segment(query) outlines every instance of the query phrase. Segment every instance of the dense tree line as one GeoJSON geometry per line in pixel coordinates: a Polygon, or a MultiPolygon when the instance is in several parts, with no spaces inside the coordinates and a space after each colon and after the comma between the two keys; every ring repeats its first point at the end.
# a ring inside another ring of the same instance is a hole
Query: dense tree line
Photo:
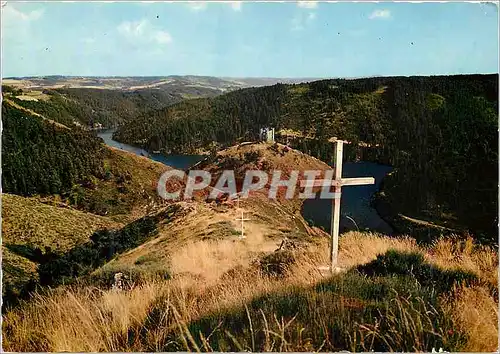
{"type": "MultiPolygon", "coordinates": [[[[239,90],[219,97],[182,102],[146,115],[141,115],[121,127],[115,134],[116,139],[126,143],[138,144],[148,149],[169,152],[188,153],[207,148],[215,141],[221,146],[231,145],[240,140],[255,140],[261,127],[272,126],[278,129],[292,129],[301,136],[290,139],[293,146],[329,162],[332,157],[332,144],[327,140],[333,136],[351,141],[355,147],[358,141],[377,146],[364,156],[374,161],[392,164],[397,169],[385,183],[385,188],[393,206],[403,212],[426,214],[436,219],[449,214],[476,233],[497,234],[498,147],[498,75],[460,75],[456,76],[370,78],[355,80],[322,80],[306,84],[288,85],[278,84],[273,86],[239,90]]],[[[349,147],[347,152],[350,157],[357,155],[356,148],[349,147]]]]}
{"type": "Polygon", "coordinates": [[[51,97],[47,100],[43,99],[33,100],[22,100],[15,97],[24,94],[22,90],[6,85],[2,85],[2,93],[8,94],[10,99],[20,105],[68,126],[79,125],[86,127],[95,127],[98,123],[106,128],[115,127],[137,116],[151,111],[160,109],[181,101],[188,97],[211,97],[221,93],[217,89],[184,86],[161,88],[143,88],[135,90],[127,90],[84,88],[68,88],[46,89],[41,92],[51,97]]]}
{"type": "Polygon", "coordinates": [[[43,93],[50,96],[49,100],[27,101],[16,98],[17,93],[8,88],[4,93],[13,93],[9,98],[18,104],[67,126],[80,125],[86,128],[93,128],[99,123],[104,127],[113,127],[125,122],[133,117],[148,111],[162,108],[182,100],[181,96],[158,90],[151,90],[125,91],[101,89],[73,88],[64,89],[44,90],[43,93]]]}
{"type": "Polygon", "coordinates": [[[2,188],[3,192],[27,196],[37,194],[60,194],[69,193],[74,185],[78,183],[84,183],[91,176],[98,176],[103,174],[103,148],[100,139],[81,129],[64,129],[15,108],[4,102],[2,106],[2,188]]]}

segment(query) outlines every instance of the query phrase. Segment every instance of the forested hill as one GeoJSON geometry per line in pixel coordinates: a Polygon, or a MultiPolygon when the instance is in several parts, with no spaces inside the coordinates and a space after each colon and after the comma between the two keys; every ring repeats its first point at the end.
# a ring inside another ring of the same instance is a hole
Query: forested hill
{"type": "Polygon", "coordinates": [[[63,194],[70,191],[74,184],[91,176],[104,173],[102,164],[103,154],[103,147],[100,141],[87,132],[78,129],[72,130],[60,128],[55,124],[47,123],[42,119],[20,110],[3,101],[2,106],[2,191],[26,196],[37,194],[63,194]]]}
{"type": "Polygon", "coordinates": [[[223,146],[233,145],[237,140],[256,140],[260,127],[273,126],[279,131],[286,129],[294,137],[295,146],[331,162],[329,138],[336,137],[354,142],[363,142],[379,146],[375,155],[375,161],[389,162],[398,169],[386,182],[386,190],[392,206],[402,211],[429,215],[433,218],[446,218],[449,222],[457,220],[477,233],[497,234],[498,130],[498,74],[420,77],[391,77],[348,80],[323,80],[305,84],[287,85],[280,84],[266,87],[244,89],[213,98],[185,101],[145,115],[140,115],[120,128],[114,136],[118,140],[126,143],[139,144],[147,149],[186,153],[214,148],[213,142],[223,146]]]}
{"type": "Polygon", "coordinates": [[[157,180],[167,167],[144,158],[106,147],[101,139],[96,137],[93,133],[77,127],[70,129],[19,109],[5,100],[2,104],[2,192],[26,196],[40,196],[56,202],[62,202],[74,208],[102,215],[124,215],[128,218],[133,210],[142,207],[158,197],[152,182],[157,180]]]}
{"type": "Polygon", "coordinates": [[[309,83],[290,85],[279,84],[264,87],[243,89],[220,96],[186,101],[137,117],[119,129],[115,137],[122,142],[138,144],[150,149],[183,152],[205,147],[213,141],[229,147],[239,139],[257,139],[259,128],[270,125],[278,129],[292,129],[296,133],[320,139],[337,136],[348,140],[387,145],[392,143],[403,149],[414,133],[418,133],[417,123],[437,121],[463,100],[483,100],[496,111],[498,94],[498,75],[460,75],[456,76],[413,77],[390,77],[349,80],[322,80],[309,83]]]}
{"type": "Polygon", "coordinates": [[[17,104],[38,113],[46,116],[66,126],[79,125],[86,127],[92,127],[99,123],[104,127],[112,127],[125,122],[129,119],[150,110],[163,108],[171,104],[183,100],[182,96],[169,93],[163,91],[147,89],[138,91],[128,92],[113,90],[78,88],[44,90],[31,99],[25,99],[27,90],[15,89],[8,86],[2,87],[5,96],[17,104]]]}

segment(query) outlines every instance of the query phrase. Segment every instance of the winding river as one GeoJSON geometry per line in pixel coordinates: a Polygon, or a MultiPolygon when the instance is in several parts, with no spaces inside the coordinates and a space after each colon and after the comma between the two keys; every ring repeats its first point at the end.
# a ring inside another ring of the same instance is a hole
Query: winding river
{"type": "MultiPolygon", "coordinates": [[[[370,230],[389,235],[393,232],[392,228],[380,217],[374,208],[369,204],[373,195],[378,189],[383,178],[392,170],[390,166],[361,161],[353,163],[343,163],[343,177],[375,177],[375,185],[355,186],[344,187],[342,190],[340,232],[345,232],[351,230],[370,230]]],[[[167,155],[150,153],[140,148],[118,142],[112,139],[113,129],[100,131],[98,135],[107,145],[150,158],[154,160],[177,169],[186,169],[203,159],[202,155],[167,155]]],[[[302,210],[302,215],[307,221],[316,226],[322,227],[328,232],[330,231],[331,205],[333,201],[318,199],[305,200],[302,210]]]]}
{"type": "Polygon", "coordinates": [[[205,156],[199,155],[166,155],[153,153],[149,153],[145,150],[137,147],[121,143],[111,139],[115,129],[108,129],[100,131],[97,135],[104,140],[107,145],[113,147],[139,155],[148,157],[155,161],[159,162],[177,169],[185,170],[186,169],[205,158],[205,156]]]}

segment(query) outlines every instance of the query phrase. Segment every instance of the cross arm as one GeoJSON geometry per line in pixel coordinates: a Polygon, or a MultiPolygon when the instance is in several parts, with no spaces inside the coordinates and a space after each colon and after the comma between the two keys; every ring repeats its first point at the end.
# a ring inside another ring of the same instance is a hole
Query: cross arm
{"type": "Polygon", "coordinates": [[[344,178],[340,180],[323,180],[325,179],[317,180],[300,180],[300,187],[317,187],[330,186],[339,187],[343,186],[362,185],[368,185],[375,184],[375,179],[372,177],[362,177],[358,178],[344,178]]]}

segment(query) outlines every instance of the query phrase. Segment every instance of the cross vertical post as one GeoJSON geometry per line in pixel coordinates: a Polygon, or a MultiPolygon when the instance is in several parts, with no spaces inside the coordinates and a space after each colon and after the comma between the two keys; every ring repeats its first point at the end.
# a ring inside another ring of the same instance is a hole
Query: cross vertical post
{"type": "Polygon", "coordinates": [[[241,238],[244,238],[244,214],[242,210],[241,215],[241,238]]]}
{"type": "MultiPolygon", "coordinates": [[[[339,235],[340,212],[341,192],[341,185],[335,185],[334,188],[335,197],[332,201],[331,230],[331,249],[330,270],[332,273],[337,265],[338,257],[339,235]]],[[[337,140],[335,144],[334,165],[334,179],[339,182],[342,178],[342,169],[343,147],[343,141],[337,140]]]]}
{"type": "Polygon", "coordinates": [[[334,163],[333,169],[334,173],[334,178],[330,180],[325,179],[317,180],[302,180],[300,183],[301,187],[329,187],[333,186],[334,190],[332,203],[331,226],[330,255],[330,265],[327,267],[320,267],[320,269],[328,268],[332,273],[337,270],[338,260],[339,238],[340,213],[341,195],[341,186],[347,186],[368,185],[375,184],[375,179],[372,177],[348,178],[342,178],[342,169],[343,145],[344,141],[340,140],[335,140],[334,163]]]}

